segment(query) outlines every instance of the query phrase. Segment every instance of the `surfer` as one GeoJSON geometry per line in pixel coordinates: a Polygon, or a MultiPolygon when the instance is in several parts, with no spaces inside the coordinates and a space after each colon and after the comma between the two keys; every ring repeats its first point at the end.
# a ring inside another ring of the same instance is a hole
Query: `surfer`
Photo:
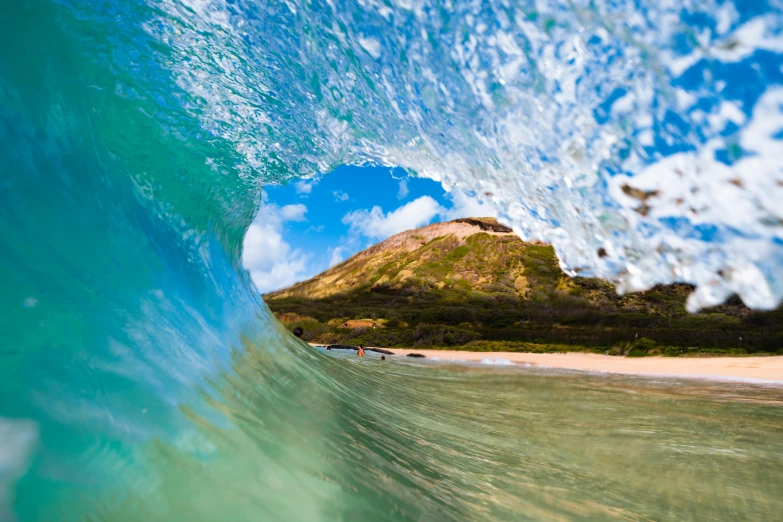
{"type": "Polygon", "coordinates": [[[295,329],[294,327],[293,333],[296,337],[301,339],[303,335],[303,329],[300,327],[296,327],[295,329]]]}
{"type": "Polygon", "coordinates": [[[366,356],[365,355],[365,352],[362,346],[358,346],[357,355],[357,356],[362,357],[366,356]]]}

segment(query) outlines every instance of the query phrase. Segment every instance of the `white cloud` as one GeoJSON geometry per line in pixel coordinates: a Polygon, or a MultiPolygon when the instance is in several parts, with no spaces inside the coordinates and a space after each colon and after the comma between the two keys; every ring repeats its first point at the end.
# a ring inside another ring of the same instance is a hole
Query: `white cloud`
{"type": "Polygon", "coordinates": [[[287,205],[282,207],[267,203],[264,196],[262,205],[256,217],[244,237],[242,262],[245,269],[249,271],[252,279],[259,291],[265,292],[285,287],[308,277],[307,267],[310,256],[297,249],[293,249],[283,238],[283,224],[289,221],[304,221],[307,208],[303,204],[287,205]]]}
{"type": "Polygon", "coordinates": [[[303,180],[297,182],[294,184],[295,190],[297,194],[310,194],[313,187],[313,183],[309,183],[303,180]]]}
{"type": "Polygon", "coordinates": [[[307,207],[303,204],[294,204],[283,206],[280,210],[280,215],[283,221],[304,221],[306,220],[304,216],[307,211],[307,207]]]}
{"type": "Polygon", "coordinates": [[[333,194],[335,198],[336,201],[343,202],[348,200],[350,196],[346,193],[342,191],[334,191],[333,194]]]}
{"type": "Polygon", "coordinates": [[[329,268],[330,268],[338,264],[344,260],[343,251],[343,246],[339,246],[332,249],[331,253],[331,257],[329,263],[329,268]]]}
{"type": "Polygon", "coordinates": [[[450,198],[453,206],[442,214],[443,219],[448,220],[470,217],[497,217],[498,213],[493,204],[489,202],[481,202],[478,198],[469,196],[458,190],[456,190],[450,193],[450,198]]]}
{"type": "Polygon", "coordinates": [[[355,234],[360,234],[372,239],[378,240],[385,239],[399,232],[417,228],[430,223],[435,217],[447,211],[430,196],[423,196],[385,214],[378,205],[369,210],[356,210],[343,215],[342,222],[350,227],[350,231],[355,234]]]}
{"type": "Polygon", "coordinates": [[[342,219],[343,223],[349,226],[349,232],[353,237],[362,236],[372,240],[382,240],[400,232],[417,228],[428,224],[437,218],[445,221],[468,217],[497,217],[497,212],[491,202],[483,202],[460,191],[454,191],[449,194],[452,204],[451,208],[445,208],[430,196],[422,196],[386,214],[379,206],[374,206],[371,210],[363,209],[355,210],[344,215],[342,219]]]}
{"type": "Polygon", "coordinates": [[[407,181],[403,179],[403,180],[399,181],[399,189],[397,197],[399,199],[403,199],[407,197],[409,193],[409,190],[407,185],[407,181]]]}

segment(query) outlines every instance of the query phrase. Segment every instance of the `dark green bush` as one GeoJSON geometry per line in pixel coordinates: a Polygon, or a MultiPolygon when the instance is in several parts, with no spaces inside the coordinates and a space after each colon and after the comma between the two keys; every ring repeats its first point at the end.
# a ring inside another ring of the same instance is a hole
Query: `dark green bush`
{"type": "Polygon", "coordinates": [[[479,335],[473,331],[447,326],[427,324],[422,323],[417,326],[413,334],[413,345],[418,347],[429,346],[451,346],[462,345],[478,339],[479,335]]]}

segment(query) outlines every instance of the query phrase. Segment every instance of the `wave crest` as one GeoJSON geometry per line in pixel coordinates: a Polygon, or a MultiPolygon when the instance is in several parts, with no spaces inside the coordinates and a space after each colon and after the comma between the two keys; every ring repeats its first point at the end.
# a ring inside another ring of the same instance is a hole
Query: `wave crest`
{"type": "Polygon", "coordinates": [[[753,7],[723,2],[483,2],[362,1],[262,4],[251,2],[164,2],[165,12],[146,28],[174,51],[177,84],[189,94],[189,108],[208,130],[230,141],[264,182],[326,171],[340,163],[368,161],[401,166],[455,189],[493,202],[501,215],[521,236],[553,242],[567,272],[602,276],[617,283],[621,291],[645,289],[657,283],[684,281],[700,286],[688,305],[693,309],[718,303],[737,292],[750,307],[775,308],[783,294],[780,199],[783,195],[779,149],[783,115],[779,101],[783,16],[772,6],[753,7]]]}

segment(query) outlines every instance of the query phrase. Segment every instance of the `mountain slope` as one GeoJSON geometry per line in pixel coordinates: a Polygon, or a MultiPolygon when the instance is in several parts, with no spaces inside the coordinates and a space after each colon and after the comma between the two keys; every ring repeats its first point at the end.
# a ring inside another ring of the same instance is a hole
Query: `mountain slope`
{"type": "MultiPolygon", "coordinates": [[[[477,289],[495,279],[493,275],[477,267],[476,255],[487,254],[485,246],[493,246],[495,251],[490,254],[496,258],[490,264],[496,264],[499,258],[518,259],[509,252],[523,245],[510,229],[489,218],[468,218],[445,223],[439,223],[398,234],[360,253],[317,276],[286,289],[268,294],[269,300],[296,296],[312,298],[322,298],[362,288],[372,290],[383,288],[402,290],[411,287],[419,288],[429,285],[440,288],[457,285],[477,289]]],[[[511,268],[514,274],[525,269],[522,265],[511,268]]]]}
{"type": "Polygon", "coordinates": [[[469,218],[429,226],[395,235],[313,278],[265,296],[266,302],[282,321],[305,327],[307,339],[322,342],[352,342],[383,346],[414,346],[518,349],[523,350],[588,348],[603,351],[670,353],[729,351],[733,353],[776,350],[783,345],[781,312],[760,313],[748,311],[738,300],[695,316],[685,313],[685,299],[692,289],[687,285],[662,286],[640,293],[618,296],[611,284],[595,278],[570,278],[559,269],[553,249],[546,244],[521,241],[510,229],[489,218],[469,218]]]}

